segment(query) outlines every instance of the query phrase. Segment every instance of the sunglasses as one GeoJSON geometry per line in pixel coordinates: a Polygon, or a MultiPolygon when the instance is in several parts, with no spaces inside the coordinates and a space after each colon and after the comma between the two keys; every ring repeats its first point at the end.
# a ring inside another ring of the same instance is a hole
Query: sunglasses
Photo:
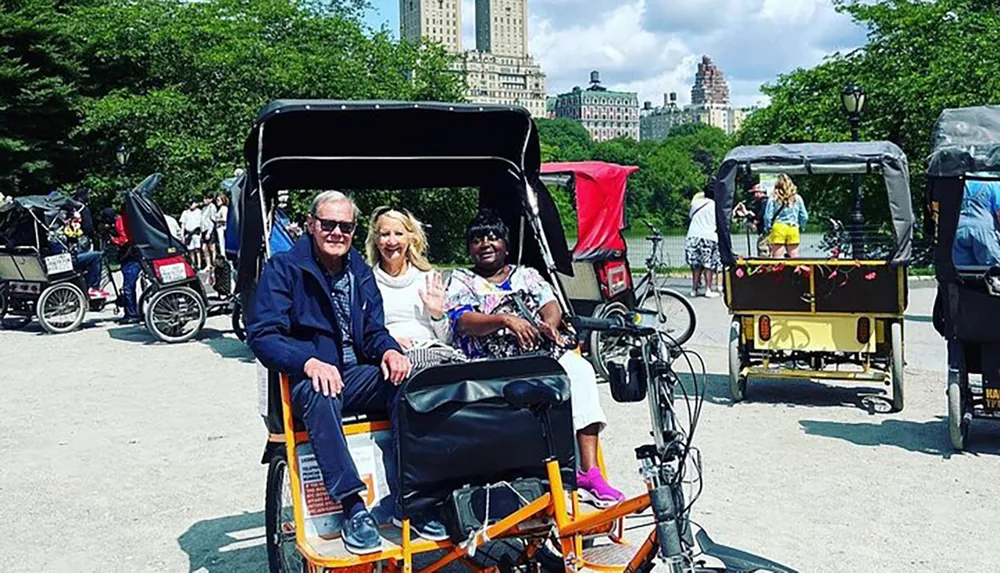
{"type": "Polygon", "coordinates": [[[485,242],[492,242],[502,240],[496,233],[490,232],[490,233],[478,235],[470,237],[470,244],[478,245],[485,242]]]}
{"type": "Polygon", "coordinates": [[[339,228],[341,233],[348,235],[352,234],[355,230],[357,226],[357,223],[353,221],[343,221],[331,220],[314,217],[315,220],[319,222],[321,230],[326,233],[332,233],[339,228]]]}

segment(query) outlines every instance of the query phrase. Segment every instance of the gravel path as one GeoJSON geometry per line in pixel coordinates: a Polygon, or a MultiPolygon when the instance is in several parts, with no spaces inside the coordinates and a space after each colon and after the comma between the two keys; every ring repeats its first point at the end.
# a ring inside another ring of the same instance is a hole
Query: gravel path
{"type": "MultiPolygon", "coordinates": [[[[219,572],[267,570],[263,544],[264,467],[259,462],[267,434],[256,411],[255,367],[247,350],[228,330],[226,317],[211,318],[201,340],[178,346],[155,345],[144,329],[94,321],[77,333],[57,337],[42,335],[35,325],[21,332],[0,332],[3,398],[0,407],[0,511],[5,523],[0,541],[0,571],[124,571],[219,572]]],[[[703,355],[708,367],[707,398],[695,443],[703,453],[705,488],[693,515],[717,541],[744,548],[807,572],[995,571],[1000,551],[989,539],[1000,523],[992,485],[1000,471],[1000,425],[975,424],[972,454],[951,455],[945,422],[943,345],[929,321],[933,282],[913,288],[907,324],[907,407],[901,414],[870,414],[860,407],[858,386],[768,381],[751,383],[748,403],[730,405],[726,385],[727,314],[721,300],[698,299],[699,331],[689,347],[703,355]]],[[[610,424],[603,441],[614,482],[631,493],[641,492],[632,449],[641,443],[648,424],[645,405],[614,404],[602,386],[610,424]]]]}

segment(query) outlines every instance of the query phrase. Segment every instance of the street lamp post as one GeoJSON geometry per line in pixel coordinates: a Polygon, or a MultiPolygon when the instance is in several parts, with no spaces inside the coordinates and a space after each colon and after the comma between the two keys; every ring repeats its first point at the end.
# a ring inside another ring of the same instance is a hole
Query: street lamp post
{"type": "Polygon", "coordinates": [[[121,173],[124,174],[126,169],[127,164],[130,156],[131,150],[124,144],[120,144],[116,150],[115,154],[117,163],[118,163],[121,173]]]}
{"type": "MultiPolygon", "coordinates": [[[[865,90],[852,82],[840,94],[842,106],[847,114],[850,122],[852,141],[859,142],[859,128],[861,114],[865,104],[866,97],[865,90]]],[[[864,259],[864,248],[862,234],[864,219],[862,211],[861,174],[854,174],[852,180],[853,193],[852,232],[852,255],[857,260],[864,259]]]]}

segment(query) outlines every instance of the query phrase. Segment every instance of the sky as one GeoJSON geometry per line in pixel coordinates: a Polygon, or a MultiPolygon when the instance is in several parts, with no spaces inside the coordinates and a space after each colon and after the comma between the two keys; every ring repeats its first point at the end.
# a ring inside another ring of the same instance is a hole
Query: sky
{"type": "MultiPolygon", "coordinates": [[[[605,87],[639,92],[639,101],[652,101],[654,105],[662,105],[664,93],[677,92],[679,103],[688,103],[698,61],[706,54],[722,69],[730,85],[734,106],[767,105],[766,97],[760,94],[760,85],[774,81],[779,74],[821,63],[826,55],[836,51],[846,52],[865,43],[865,30],[834,10],[831,0],[529,0],[529,50],[547,76],[547,92],[552,95],[588,85],[590,70],[599,70],[605,87]]],[[[399,0],[370,0],[374,6],[366,18],[373,27],[386,26],[398,36],[399,0]]],[[[474,49],[474,0],[463,0],[463,49],[474,49]]]]}

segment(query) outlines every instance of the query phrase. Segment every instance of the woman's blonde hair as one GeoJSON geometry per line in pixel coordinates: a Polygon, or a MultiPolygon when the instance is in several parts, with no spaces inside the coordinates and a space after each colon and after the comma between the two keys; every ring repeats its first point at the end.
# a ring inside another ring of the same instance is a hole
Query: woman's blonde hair
{"type": "Polygon", "coordinates": [[[379,235],[379,219],[385,217],[401,223],[409,235],[410,240],[405,254],[406,260],[421,271],[429,271],[433,268],[426,257],[427,240],[421,224],[412,214],[405,210],[386,207],[377,208],[371,218],[366,243],[366,252],[369,264],[374,266],[380,262],[380,254],[377,247],[377,242],[379,235]]]}
{"type": "Polygon", "coordinates": [[[797,188],[788,175],[784,173],[781,173],[775,185],[774,192],[775,198],[779,203],[789,207],[792,205],[797,194],[797,188]]]}

